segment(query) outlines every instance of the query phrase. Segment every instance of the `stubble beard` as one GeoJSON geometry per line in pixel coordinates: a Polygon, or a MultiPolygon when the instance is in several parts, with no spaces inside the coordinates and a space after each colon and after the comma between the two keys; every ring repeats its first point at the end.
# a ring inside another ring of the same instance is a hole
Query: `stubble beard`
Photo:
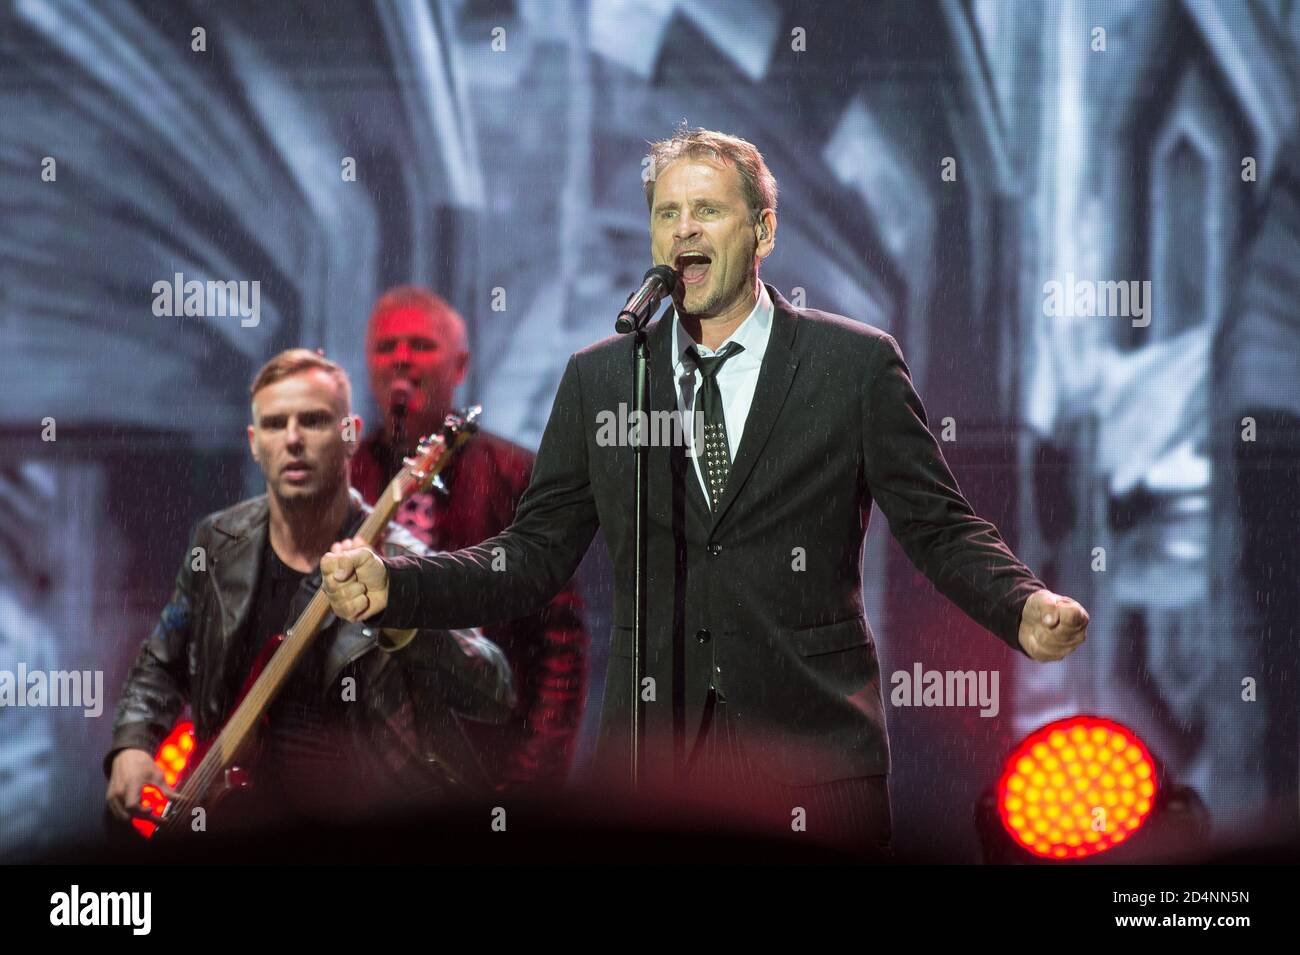
{"type": "Polygon", "coordinates": [[[283,511],[288,514],[308,516],[326,510],[334,500],[341,486],[346,483],[346,479],[341,476],[336,479],[324,482],[314,490],[304,491],[298,488],[292,488],[299,493],[286,494],[273,484],[272,488],[278,503],[283,511]]]}
{"type": "MultiPolygon", "coordinates": [[[[731,301],[744,295],[747,289],[751,289],[757,275],[752,267],[746,273],[744,280],[738,288],[728,289],[724,287],[719,287],[697,307],[689,310],[686,306],[686,292],[683,284],[682,306],[679,311],[690,318],[703,319],[717,317],[731,301]]],[[[757,242],[750,250],[749,260],[752,264],[756,256],[757,242]]]]}

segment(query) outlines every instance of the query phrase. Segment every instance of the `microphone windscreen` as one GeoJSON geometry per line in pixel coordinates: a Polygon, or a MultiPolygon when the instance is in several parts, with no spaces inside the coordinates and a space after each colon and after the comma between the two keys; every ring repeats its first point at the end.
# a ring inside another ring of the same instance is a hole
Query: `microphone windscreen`
{"type": "Polygon", "coordinates": [[[390,410],[397,412],[404,412],[409,406],[414,390],[413,385],[407,380],[397,380],[393,385],[390,391],[390,410]]]}

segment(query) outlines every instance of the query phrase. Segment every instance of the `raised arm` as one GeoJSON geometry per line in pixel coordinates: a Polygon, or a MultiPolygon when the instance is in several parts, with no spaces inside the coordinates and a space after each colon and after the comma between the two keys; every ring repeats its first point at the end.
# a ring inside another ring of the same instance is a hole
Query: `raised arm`
{"type": "Polygon", "coordinates": [[[1022,611],[1029,597],[1046,586],[1016,558],[993,524],[977,516],[962,493],[927,425],[926,415],[896,341],[887,334],[879,343],[863,392],[863,417],[866,476],[872,494],[908,558],[941,592],[967,615],[1021,653],[1026,652],[1019,639],[1022,611]]]}
{"type": "Polygon", "coordinates": [[[371,550],[339,548],[322,559],[324,587],[336,614],[350,620],[366,619],[378,626],[401,629],[424,627],[451,629],[480,626],[521,617],[543,608],[573,576],[599,525],[589,481],[585,422],[577,360],[569,359],[536,458],[532,478],[512,524],[505,531],[476,546],[449,553],[417,558],[395,558],[381,562],[371,550]]]}

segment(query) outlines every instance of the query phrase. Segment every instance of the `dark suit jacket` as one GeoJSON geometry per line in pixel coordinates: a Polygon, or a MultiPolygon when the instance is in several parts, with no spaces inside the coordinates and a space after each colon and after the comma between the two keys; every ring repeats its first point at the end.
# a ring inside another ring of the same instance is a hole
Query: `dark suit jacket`
{"type": "MultiPolygon", "coordinates": [[[[561,785],[567,776],[586,700],[587,653],[590,641],[583,620],[583,604],[572,579],[541,612],[484,628],[485,635],[504,652],[512,671],[517,702],[509,719],[499,724],[481,723],[465,727],[482,754],[493,778],[509,785],[561,785]]],[[[451,458],[442,474],[449,495],[432,492],[413,495],[410,510],[405,507],[393,518],[434,551],[455,550],[481,542],[509,527],[532,475],[533,453],[482,429],[451,458]]],[[[352,487],[372,504],[388,483],[391,451],[374,436],[364,441],[351,462],[352,487]]]]}
{"type": "MultiPolygon", "coordinates": [[[[785,783],[809,783],[888,772],[890,764],[878,659],[861,592],[863,542],[874,499],[907,555],[947,598],[1016,650],[1023,602],[1043,584],[1013,556],[993,525],[975,516],[943,459],[895,339],[880,330],[836,315],[793,307],[769,284],[775,317],[753,402],[722,502],[712,514],[681,447],[650,448],[648,673],[655,679],[655,702],[647,706],[647,777],[672,781],[695,746],[711,685],[724,696],[747,754],[762,771],[785,783]]],[[[569,579],[600,525],[607,537],[615,570],[614,626],[596,769],[622,773],[628,748],[633,603],[633,451],[598,441],[604,417],[631,403],[631,340],[617,336],[589,347],[568,360],[539,450],[532,481],[510,529],[476,547],[424,559],[391,561],[389,606],[378,619],[385,626],[470,627],[537,609],[569,579]]],[[[652,410],[675,410],[669,311],[649,331],[652,410]]]]}

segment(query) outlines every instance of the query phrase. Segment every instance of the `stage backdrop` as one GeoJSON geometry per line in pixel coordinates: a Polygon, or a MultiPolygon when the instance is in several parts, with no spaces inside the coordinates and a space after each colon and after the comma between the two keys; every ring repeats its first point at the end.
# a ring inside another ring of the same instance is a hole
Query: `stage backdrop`
{"type": "MultiPolygon", "coordinates": [[[[1029,665],[945,604],[905,560],[878,515],[867,545],[865,586],[886,672],[978,669],[1000,676],[999,710],[889,706],[898,846],[975,859],[974,803],[1018,737],[1055,716],[1087,710],[1127,722],[1210,807],[1220,834],[1295,817],[1297,461],[1300,456],[1300,194],[1296,145],[1300,8],[1294,2],[962,0],[797,3],[786,0],[335,0],[329,3],[10,0],[0,14],[0,438],[0,671],[73,670],[103,673],[102,712],[7,705],[0,713],[0,855],[16,856],[99,831],[104,785],[100,765],[124,668],[158,616],[195,519],[261,489],[243,438],[251,373],[279,348],[318,346],[352,373],[361,414],[373,422],[363,355],[363,325],[376,295],[394,283],[424,283],[454,303],[469,323],[474,362],[460,397],[484,404],[488,428],[535,448],[567,356],[612,332],[613,316],[651,261],[641,177],[645,145],[683,121],[741,135],[762,149],[780,184],[778,246],[762,271],[789,299],[884,328],[899,340],[961,488],[1053,589],[1078,597],[1093,613],[1089,644],[1062,665],[1029,665]],[[258,293],[240,314],[160,315],[154,285],[178,276],[258,293]]],[[[595,646],[579,773],[601,705],[611,582],[599,543],[580,572],[595,646]]]]}

